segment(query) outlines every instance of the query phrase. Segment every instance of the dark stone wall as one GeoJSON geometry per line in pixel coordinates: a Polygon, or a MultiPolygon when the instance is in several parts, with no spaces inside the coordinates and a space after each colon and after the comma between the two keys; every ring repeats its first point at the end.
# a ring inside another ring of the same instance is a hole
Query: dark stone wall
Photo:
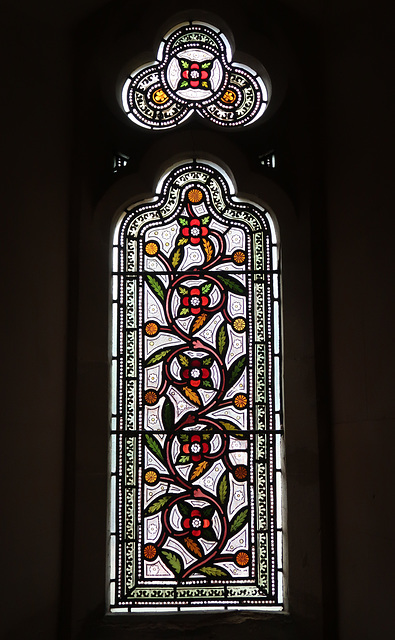
{"type": "Polygon", "coordinates": [[[2,7],[2,137],[1,237],[2,243],[2,445],[2,619],[0,636],[7,640],[71,638],[82,628],[81,637],[212,637],[313,638],[374,640],[395,631],[392,613],[395,525],[392,507],[395,398],[393,391],[394,327],[393,191],[394,97],[392,74],[395,41],[388,3],[317,1],[243,2],[240,7],[226,8],[216,0],[201,7],[223,17],[233,33],[237,48],[264,61],[273,77],[274,107],[271,120],[237,140],[237,135],[209,133],[198,123],[171,139],[124,128],[109,87],[128,51],[150,51],[163,23],[186,6],[179,2],[144,4],[88,0],[59,3],[4,0],[2,7]],[[104,571],[105,503],[106,396],[101,393],[107,384],[105,323],[91,324],[96,308],[107,314],[100,282],[106,279],[107,246],[103,236],[113,202],[122,205],[132,195],[150,194],[164,142],[171,153],[198,147],[213,153],[223,146],[229,166],[238,169],[239,189],[250,194],[266,185],[280,204],[277,188],[291,204],[305,252],[301,257],[292,244],[292,225],[284,214],[284,242],[289,252],[284,271],[284,298],[290,306],[306,303],[306,315],[287,320],[285,338],[288,378],[288,491],[290,526],[290,600],[298,615],[280,624],[261,619],[191,622],[179,630],[172,621],[159,629],[140,623],[135,632],[102,624],[104,571]],[[132,159],[128,176],[116,184],[111,173],[112,152],[129,149],[132,159]],[[276,175],[261,172],[258,155],[274,147],[279,161],[276,175]],[[311,446],[300,447],[299,434],[311,434],[311,446]]]}

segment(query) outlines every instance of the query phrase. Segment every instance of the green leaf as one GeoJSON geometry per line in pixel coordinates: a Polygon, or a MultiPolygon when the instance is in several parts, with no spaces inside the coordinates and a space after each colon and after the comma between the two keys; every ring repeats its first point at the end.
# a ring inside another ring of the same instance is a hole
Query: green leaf
{"type": "Polygon", "coordinates": [[[205,388],[212,389],[213,387],[213,386],[209,380],[203,380],[202,384],[205,388]]]}
{"type": "Polygon", "coordinates": [[[218,539],[217,538],[212,527],[208,527],[208,528],[202,530],[201,536],[206,540],[209,541],[215,541],[218,539]]]}
{"type": "Polygon", "coordinates": [[[183,316],[188,314],[189,312],[189,311],[188,307],[183,307],[180,311],[179,316],[183,316]]]}
{"type": "Polygon", "coordinates": [[[231,524],[230,529],[230,533],[235,533],[240,530],[244,523],[247,517],[249,509],[247,508],[243,510],[234,518],[234,519],[231,524]]]}
{"type": "Polygon", "coordinates": [[[209,440],[211,436],[210,435],[209,433],[203,433],[203,440],[209,440]]]}
{"type": "Polygon", "coordinates": [[[164,359],[166,356],[171,350],[172,349],[166,349],[153,356],[147,361],[146,366],[149,366],[158,362],[164,359]]]}
{"type": "Polygon", "coordinates": [[[207,366],[211,365],[212,361],[212,358],[210,357],[208,357],[203,360],[203,364],[207,366]]]}
{"type": "Polygon", "coordinates": [[[204,507],[201,511],[203,518],[212,520],[211,519],[214,513],[215,509],[212,505],[207,505],[209,506],[204,507]]]}
{"type": "Polygon", "coordinates": [[[189,63],[190,65],[189,61],[184,59],[181,59],[179,60],[181,65],[184,69],[188,69],[189,67],[189,63]]]}
{"type": "Polygon", "coordinates": [[[188,289],[182,286],[181,285],[178,289],[179,293],[182,295],[187,295],[188,293],[188,289]]]}
{"type": "Polygon", "coordinates": [[[229,375],[228,380],[228,388],[232,387],[233,385],[238,379],[242,373],[245,366],[246,360],[246,355],[242,355],[241,357],[237,359],[235,363],[230,367],[228,374],[229,375]]]}
{"type": "Polygon", "coordinates": [[[245,293],[245,288],[241,283],[237,281],[233,278],[229,276],[217,275],[216,277],[223,283],[228,290],[232,292],[237,294],[244,295],[245,293]]]}
{"type": "Polygon", "coordinates": [[[224,323],[219,330],[218,339],[218,349],[221,356],[223,352],[226,344],[227,336],[226,331],[224,323]]]}
{"type": "Polygon", "coordinates": [[[184,354],[179,354],[179,356],[178,357],[181,364],[181,365],[186,366],[188,366],[189,362],[189,358],[184,354]]]}
{"type": "Polygon", "coordinates": [[[150,450],[162,461],[164,461],[164,458],[162,449],[160,445],[156,439],[148,434],[145,434],[146,442],[147,445],[150,450]]]}
{"type": "Polygon", "coordinates": [[[227,476],[225,473],[219,485],[219,495],[221,503],[224,504],[226,500],[227,496],[228,488],[227,476]]]}
{"type": "Polygon", "coordinates": [[[188,82],[184,80],[183,80],[180,85],[180,88],[184,88],[182,87],[188,86],[188,82]]]}
{"type": "Polygon", "coordinates": [[[171,498],[171,496],[167,495],[163,496],[148,507],[147,512],[147,513],[152,514],[153,514],[161,510],[161,509],[171,498]]]}
{"type": "Polygon", "coordinates": [[[190,461],[190,457],[187,455],[181,455],[178,462],[182,464],[187,463],[190,461]]]}
{"type": "Polygon", "coordinates": [[[162,553],[160,554],[167,558],[168,562],[170,565],[175,571],[178,575],[181,571],[181,563],[179,558],[174,554],[170,552],[164,550],[160,552],[162,553]]]}
{"type": "Polygon", "coordinates": [[[231,422],[227,422],[220,420],[219,422],[226,430],[230,431],[234,431],[237,433],[231,434],[237,437],[243,438],[244,434],[242,430],[231,422]]]}
{"type": "Polygon", "coordinates": [[[150,275],[147,274],[147,277],[148,283],[151,288],[156,294],[159,297],[163,300],[164,300],[165,296],[164,288],[163,287],[159,280],[154,276],[150,275]]]}
{"type": "Polygon", "coordinates": [[[174,407],[172,402],[168,399],[166,399],[163,406],[162,413],[162,419],[165,430],[168,431],[172,430],[174,428],[175,418],[174,407]]]}
{"type": "Polygon", "coordinates": [[[212,65],[212,61],[208,61],[204,62],[201,66],[202,69],[206,69],[210,67],[212,65]]]}
{"type": "Polygon", "coordinates": [[[204,567],[199,569],[199,571],[209,576],[227,576],[228,574],[223,571],[223,570],[216,567],[204,567]]]}
{"type": "Polygon", "coordinates": [[[183,433],[179,434],[179,436],[180,440],[184,442],[188,442],[189,438],[189,435],[185,433],[183,433]]]}
{"type": "Polygon", "coordinates": [[[203,285],[201,290],[203,295],[209,293],[212,287],[212,283],[210,282],[207,283],[203,285]]]}
{"type": "Polygon", "coordinates": [[[177,503],[178,508],[182,516],[187,517],[190,515],[190,507],[185,503],[181,501],[177,503]]]}
{"type": "Polygon", "coordinates": [[[201,220],[201,225],[207,225],[210,221],[210,216],[208,215],[206,216],[204,216],[201,220]]]}
{"type": "Polygon", "coordinates": [[[180,217],[178,220],[181,225],[183,226],[187,226],[189,223],[188,219],[180,217]]]}

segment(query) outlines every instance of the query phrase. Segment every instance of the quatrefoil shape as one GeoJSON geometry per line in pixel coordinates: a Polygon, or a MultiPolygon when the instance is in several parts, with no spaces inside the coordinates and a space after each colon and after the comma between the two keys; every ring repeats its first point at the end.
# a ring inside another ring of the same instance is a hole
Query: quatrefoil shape
{"type": "Polygon", "coordinates": [[[232,60],[232,51],[229,41],[221,31],[212,25],[195,21],[187,24],[177,25],[165,35],[158,49],[156,60],[133,71],[124,84],[122,94],[122,103],[125,112],[133,122],[143,127],[157,130],[171,128],[184,121],[195,112],[215,124],[228,127],[239,127],[248,125],[260,118],[268,105],[268,89],[262,77],[250,67],[232,60]]]}

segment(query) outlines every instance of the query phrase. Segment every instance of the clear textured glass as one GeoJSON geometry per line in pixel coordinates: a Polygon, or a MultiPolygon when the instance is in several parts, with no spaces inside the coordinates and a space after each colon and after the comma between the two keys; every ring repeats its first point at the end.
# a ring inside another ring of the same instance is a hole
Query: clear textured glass
{"type": "Polygon", "coordinates": [[[118,563],[114,574],[117,582],[112,611],[126,606],[128,611],[218,610],[224,607],[278,609],[278,554],[276,550],[281,527],[282,482],[281,469],[281,434],[269,435],[274,429],[281,430],[280,337],[280,302],[273,302],[273,279],[264,275],[272,272],[275,255],[268,212],[233,196],[230,179],[210,163],[190,162],[173,167],[162,181],[154,203],[141,203],[130,209],[117,227],[115,243],[120,270],[113,302],[113,346],[112,399],[116,435],[112,435],[110,528],[117,536],[111,539],[110,558],[118,563]]]}

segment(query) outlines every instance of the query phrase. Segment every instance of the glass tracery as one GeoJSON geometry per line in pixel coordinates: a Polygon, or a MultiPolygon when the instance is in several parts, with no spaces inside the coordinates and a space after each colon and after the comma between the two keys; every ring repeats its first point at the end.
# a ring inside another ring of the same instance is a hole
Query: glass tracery
{"type": "Polygon", "coordinates": [[[229,179],[212,164],[193,161],[174,168],[160,184],[154,200],[131,207],[118,223],[114,238],[113,285],[113,385],[111,450],[110,611],[185,610],[192,608],[282,608],[281,442],[282,438],[280,321],[278,243],[269,212],[234,198],[229,179]]]}
{"type": "Polygon", "coordinates": [[[232,51],[227,37],[216,27],[194,21],[178,25],[165,35],[159,47],[156,60],[148,65],[135,69],[125,83],[122,94],[122,102],[124,110],[130,119],[141,126],[154,129],[170,128],[187,119],[194,112],[218,125],[234,127],[247,125],[255,121],[263,114],[268,102],[268,90],[263,78],[251,67],[232,61],[232,51]]]}

